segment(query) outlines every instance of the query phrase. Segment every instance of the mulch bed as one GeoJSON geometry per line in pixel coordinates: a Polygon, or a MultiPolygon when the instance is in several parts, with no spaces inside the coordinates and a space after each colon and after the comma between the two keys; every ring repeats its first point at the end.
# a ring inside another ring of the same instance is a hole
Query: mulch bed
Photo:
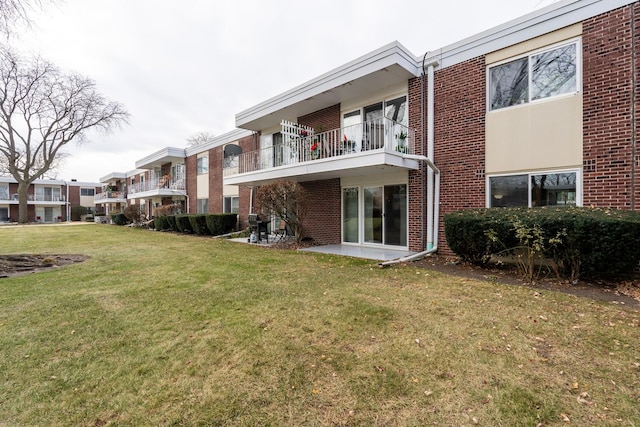
{"type": "Polygon", "coordinates": [[[0,278],[10,277],[44,271],[63,266],[85,261],[89,257],[85,255],[73,254],[46,254],[42,255],[34,254],[13,254],[11,255],[0,255],[0,278]]]}

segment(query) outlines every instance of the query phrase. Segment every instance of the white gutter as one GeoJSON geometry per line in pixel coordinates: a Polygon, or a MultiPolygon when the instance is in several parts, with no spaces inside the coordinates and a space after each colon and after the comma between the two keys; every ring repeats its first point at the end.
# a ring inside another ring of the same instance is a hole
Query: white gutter
{"type": "Polygon", "coordinates": [[[427,64],[423,64],[423,72],[426,65],[427,68],[428,83],[427,90],[427,115],[428,119],[427,130],[427,156],[419,155],[402,155],[406,158],[425,162],[428,166],[427,185],[427,246],[424,251],[405,257],[380,263],[380,267],[416,260],[437,252],[438,246],[439,214],[440,182],[440,170],[434,165],[434,146],[435,140],[434,135],[434,106],[435,102],[434,87],[434,70],[438,63],[435,59],[427,64]]]}

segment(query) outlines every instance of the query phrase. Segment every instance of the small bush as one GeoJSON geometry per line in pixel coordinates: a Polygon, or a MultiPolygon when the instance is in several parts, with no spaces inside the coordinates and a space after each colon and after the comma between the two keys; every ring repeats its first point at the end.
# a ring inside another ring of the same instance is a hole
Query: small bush
{"type": "Polygon", "coordinates": [[[155,230],[160,231],[169,230],[170,228],[169,222],[167,216],[163,215],[164,216],[159,216],[154,218],[154,226],[155,230]]]}
{"type": "Polygon", "coordinates": [[[175,215],[175,218],[176,226],[179,232],[184,233],[193,233],[194,231],[191,225],[190,218],[189,220],[190,215],[185,214],[181,214],[179,215],[175,215]]]}
{"type": "Polygon", "coordinates": [[[81,206],[73,206],[71,209],[71,220],[74,221],[80,221],[82,216],[87,214],[88,210],[87,207],[81,206]]]}
{"type": "Polygon", "coordinates": [[[190,222],[191,227],[194,233],[200,235],[207,235],[211,234],[207,226],[207,219],[206,221],[207,214],[195,214],[191,215],[187,215],[190,222]]]}
{"type": "Polygon", "coordinates": [[[166,218],[169,225],[169,229],[172,231],[176,232],[180,232],[180,230],[178,228],[176,221],[176,216],[174,215],[167,215],[166,218]]]}
{"type": "Polygon", "coordinates": [[[640,213],[633,211],[593,208],[568,207],[564,208],[515,208],[475,209],[453,212],[444,216],[447,243],[450,248],[463,259],[476,264],[486,263],[493,254],[509,251],[516,256],[529,256],[529,267],[536,257],[550,261],[557,274],[575,280],[582,276],[593,277],[612,277],[632,274],[640,259],[640,213]]]}
{"type": "Polygon", "coordinates": [[[112,222],[116,225],[124,226],[125,225],[129,223],[129,221],[126,216],[125,217],[124,213],[119,212],[121,213],[112,214],[111,216],[112,222]]]}
{"type": "Polygon", "coordinates": [[[231,232],[236,228],[237,224],[237,214],[230,213],[226,214],[211,214],[207,215],[206,219],[206,223],[209,230],[210,234],[215,236],[231,232]]]}

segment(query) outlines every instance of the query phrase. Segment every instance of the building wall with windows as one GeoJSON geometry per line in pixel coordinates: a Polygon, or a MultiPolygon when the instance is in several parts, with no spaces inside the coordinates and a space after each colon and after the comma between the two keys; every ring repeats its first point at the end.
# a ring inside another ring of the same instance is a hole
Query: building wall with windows
{"type": "MultiPolygon", "coordinates": [[[[435,71],[435,162],[441,170],[441,216],[453,210],[478,207],[587,205],[638,209],[634,200],[639,182],[636,169],[640,166],[640,158],[635,152],[635,137],[639,129],[633,112],[638,109],[639,38],[638,23],[634,16],[640,16],[640,2],[631,4],[533,38],[435,71]],[[501,71],[506,77],[507,85],[497,77],[501,71]]],[[[441,221],[439,241],[441,252],[448,252],[441,221]]],[[[410,86],[417,92],[419,84],[417,78],[410,86]]]]}

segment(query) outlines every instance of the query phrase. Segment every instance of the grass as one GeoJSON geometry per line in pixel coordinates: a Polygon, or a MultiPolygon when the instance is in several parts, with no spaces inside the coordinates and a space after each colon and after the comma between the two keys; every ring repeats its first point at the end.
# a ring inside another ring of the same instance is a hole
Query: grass
{"type": "Polygon", "coordinates": [[[46,272],[0,280],[0,425],[98,426],[103,425],[460,425],[512,426],[517,425],[591,425],[640,426],[640,312],[562,294],[447,276],[409,266],[380,269],[367,260],[262,248],[220,240],[85,223],[77,226],[0,228],[0,253],[82,253],[92,256],[87,262],[46,272]]]}

